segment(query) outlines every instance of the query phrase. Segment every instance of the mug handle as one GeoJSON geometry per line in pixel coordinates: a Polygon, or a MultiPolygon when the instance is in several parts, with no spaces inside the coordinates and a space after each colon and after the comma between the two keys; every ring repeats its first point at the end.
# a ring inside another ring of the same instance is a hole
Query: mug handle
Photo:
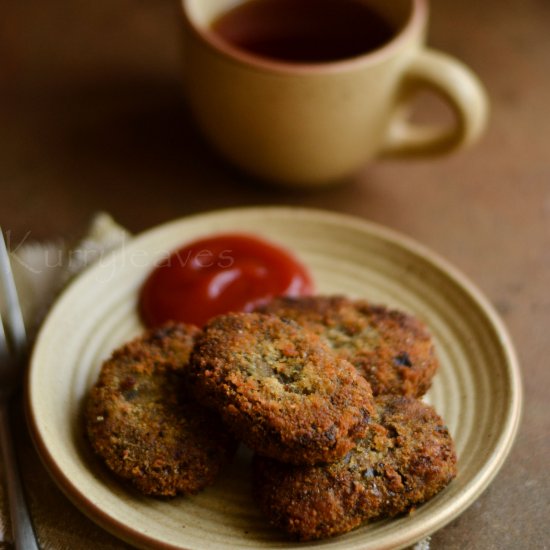
{"type": "Polygon", "coordinates": [[[482,133],[487,123],[489,108],[487,96],[483,86],[475,74],[465,65],[451,56],[429,49],[423,49],[414,57],[405,71],[404,82],[401,99],[393,115],[384,144],[381,150],[381,156],[396,157],[428,156],[442,154],[467,146],[476,141],[482,133]],[[414,124],[409,121],[409,115],[412,97],[421,88],[432,90],[444,98],[453,110],[456,121],[452,127],[414,124]]]}

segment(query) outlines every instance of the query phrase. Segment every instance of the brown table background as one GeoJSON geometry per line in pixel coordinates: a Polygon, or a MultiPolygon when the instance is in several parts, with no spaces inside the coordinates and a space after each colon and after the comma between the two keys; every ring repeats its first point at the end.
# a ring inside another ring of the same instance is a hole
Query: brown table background
{"type": "MultiPolygon", "coordinates": [[[[96,210],[106,210],[131,231],[140,231],[167,220],[214,208],[261,204],[287,204],[319,207],[348,213],[392,227],[428,245],[460,268],[486,293],[502,315],[517,346],[523,370],[525,401],[522,425],[512,453],[492,485],[463,515],[432,537],[432,549],[490,549],[549,548],[550,488],[549,463],[550,313],[550,3],[546,0],[488,0],[434,1],[429,43],[462,59],[476,71],[488,87],[492,103],[492,117],[487,134],[475,148],[447,158],[428,161],[380,162],[370,166],[345,186],[310,193],[266,188],[234,171],[212,153],[196,133],[184,105],[180,88],[179,11],[177,0],[28,0],[1,4],[0,13],[0,224],[12,232],[13,244],[25,238],[42,239],[78,236],[96,210]]],[[[45,548],[120,548],[125,546],[84,518],[60,493],[42,469],[24,431],[18,439],[33,512],[39,514],[38,532],[45,548]]],[[[448,115],[439,105],[424,98],[421,108],[424,117],[443,118],[448,115]]]]}

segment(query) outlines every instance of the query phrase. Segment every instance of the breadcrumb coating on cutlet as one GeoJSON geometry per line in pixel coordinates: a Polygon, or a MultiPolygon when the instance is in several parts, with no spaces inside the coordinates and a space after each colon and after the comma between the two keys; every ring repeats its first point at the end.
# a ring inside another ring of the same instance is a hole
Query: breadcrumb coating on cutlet
{"type": "Polygon", "coordinates": [[[257,310],[293,320],[324,338],[336,353],[348,361],[369,381],[374,395],[391,394],[420,397],[428,390],[439,365],[431,335],[425,324],[414,316],[398,310],[371,304],[363,300],[355,300],[342,296],[308,296],[295,298],[285,297],[276,298],[257,310]]]}
{"type": "Polygon", "coordinates": [[[456,456],[453,441],[444,423],[432,407],[410,397],[382,396],[376,399],[377,413],[368,436],[341,460],[331,464],[315,466],[294,466],[256,455],[253,462],[254,493],[261,509],[273,524],[299,540],[310,540],[334,536],[347,532],[366,521],[390,517],[409,511],[439,493],[456,475],[456,456]]]}
{"type": "Polygon", "coordinates": [[[313,464],[339,459],[354,447],[356,441],[367,434],[370,416],[374,413],[374,403],[369,385],[348,362],[336,356],[321,338],[290,321],[281,319],[276,316],[253,313],[236,313],[217,317],[207,324],[197,342],[190,361],[189,376],[190,383],[201,400],[218,410],[225,422],[239,439],[257,452],[283,461],[301,464],[313,464]]]}
{"type": "Polygon", "coordinates": [[[111,471],[146,495],[165,496],[196,493],[214,481],[223,465],[229,460],[236,449],[236,444],[217,415],[192,399],[186,388],[183,373],[186,369],[193,344],[200,331],[194,326],[171,323],[148,332],[116,350],[103,365],[97,382],[89,393],[85,409],[86,433],[93,449],[111,471]]]}

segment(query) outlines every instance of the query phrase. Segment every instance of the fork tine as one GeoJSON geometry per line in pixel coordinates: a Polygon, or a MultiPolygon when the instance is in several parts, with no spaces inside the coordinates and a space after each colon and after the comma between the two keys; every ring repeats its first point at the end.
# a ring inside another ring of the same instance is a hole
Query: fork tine
{"type": "Polygon", "coordinates": [[[0,312],[0,368],[1,370],[3,365],[6,357],[8,357],[9,352],[6,338],[4,330],[2,316],[0,312]]]}
{"type": "Polygon", "coordinates": [[[5,330],[10,340],[15,352],[19,355],[26,349],[27,339],[25,327],[14,279],[9,257],[1,227],[0,228],[0,284],[6,298],[6,325],[5,330]]]}

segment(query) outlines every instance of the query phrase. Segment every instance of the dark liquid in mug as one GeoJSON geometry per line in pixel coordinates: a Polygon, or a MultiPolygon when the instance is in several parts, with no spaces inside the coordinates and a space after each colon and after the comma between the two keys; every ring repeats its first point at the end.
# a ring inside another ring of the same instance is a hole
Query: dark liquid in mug
{"type": "Polygon", "coordinates": [[[371,8],[358,0],[250,0],[227,11],[212,23],[212,30],[229,43],[252,54],[281,61],[303,63],[316,63],[340,60],[361,55],[373,51],[391,40],[395,32],[390,23],[371,8]]]}

